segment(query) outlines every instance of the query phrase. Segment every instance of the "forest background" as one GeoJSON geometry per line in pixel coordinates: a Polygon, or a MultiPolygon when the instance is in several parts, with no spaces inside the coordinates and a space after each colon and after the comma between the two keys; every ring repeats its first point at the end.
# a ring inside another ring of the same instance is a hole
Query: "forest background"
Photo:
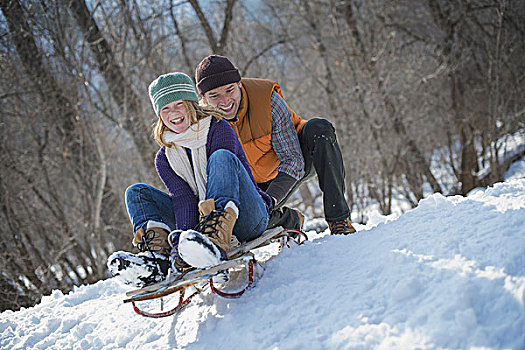
{"type": "MultiPolygon", "coordinates": [[[[514,140],[525,134],[525,2],[520,0],[285,0],[153,1],[131,0],[0,0],[0,195],[0,311],[33,305],[56,288],[67,292],[75,285],[91,283],[107,277],[105,260],[116,249],[131,250],[132,233],[123,198],[127,186],[141,181],[164,189],[153,167],[157,147],[151,134],[155,118],[147,93],[147,85],[160,74],[180,70],[192,76],[199,60],[212,53],[226,55],[237,65],[243,76],[278,80],[289,105],[305,119],[322,115],[335,125],[346,168],[346,192],[354,221],[367,221],[367,208],[376,207],[383,215],[416,206],[419,200],[431,193],[466,195],[472,189],[501,181],[510,163],[524,156],[524,147],[516,148],[514,140]]],[[[323,216],[319,190],[310,182],[292,201],[310,216],[323,216]]]]}

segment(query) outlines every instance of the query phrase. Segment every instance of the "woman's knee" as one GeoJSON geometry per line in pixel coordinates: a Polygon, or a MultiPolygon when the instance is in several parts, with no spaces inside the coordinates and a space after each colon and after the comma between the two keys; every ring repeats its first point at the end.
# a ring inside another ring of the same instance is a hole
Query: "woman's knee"
{"type": "Polygon", "coordinates": [[[217,161],[222,162],[228,159],[232,159],[237,157],[230,151],[225,149],[219,149],[212,153],[212,154],[209,159],[209,162],[213,161],[217,161]]]}
{"type": "Polygon", "coordinates": [[[236,155],[230,151],[225,149],[220,149],[211,154],[208,160],[208,172],[213,168],[219,167],[219,169],[223,169],[223,167],[235,167],[240,162],[236,155]]]}
{"type": "Polygon", "coordinates": [[[137,183],[132,185],[131,185],[126,189],[125,194],[125,198],[126,202],[129,202],[132,198],[136,198],[137,196],[141,196],[144,191],[148,189],[152,186],[142,183],[137,183]]]}

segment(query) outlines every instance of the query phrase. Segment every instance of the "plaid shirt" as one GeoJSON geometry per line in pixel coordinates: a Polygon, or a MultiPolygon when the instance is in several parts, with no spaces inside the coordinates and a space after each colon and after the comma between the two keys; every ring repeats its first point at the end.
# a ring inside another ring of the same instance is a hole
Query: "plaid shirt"
{"type": "Polygon", "coordinates": [[[277,156],[281,163],[277,170],[286,174],[297,180],[301,179],[305,175],[304,166],[304,160],[300,146],[299,139],[294,124],[293,124],[290,111],[285,101],[277,92],[273,91],[271,97],[272,129],[272,134],[271,138],[272,146],[277,156]]]}

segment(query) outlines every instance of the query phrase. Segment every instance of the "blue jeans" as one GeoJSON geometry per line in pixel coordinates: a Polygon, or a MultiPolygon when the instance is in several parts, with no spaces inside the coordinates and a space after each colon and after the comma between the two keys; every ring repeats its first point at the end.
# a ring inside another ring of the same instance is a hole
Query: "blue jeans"
{"type": "MultiPolygon", "coordinates": [[[[207,188],[206,199],[215,198],[216,208],[222,210],[230,200],[239,208],[239,216],[234,227],[233,233],[241,243],[257,238],[266,229],[268,222],[268,214],[266,205],[239,159],[229,151],[221,149],[214,152],[208,160],[207,169],[207,188]]],[[[132,223],[134,232],[139,228],[144,227],[151,220],[164,223],[172,229],[177,228],[172,207],[171,197],[166,193],[146,184],[139,183],[131,186],[126,190],[126,202],[128,213],[132,223]]]]}
{"type": "Polygon", "coordinates": [[[142,183],[137,183],[127,188],[125,195],[127,209],[133,228],[134,233],[140,228],[146,229],[147,221],[154,221],[166,224],[172,230],[177,228],[171,197],[166,193],[152,186],[142,183]]]}
{"type": "Polygon", "coordinates": [[[223,149],[219,149],[212,154],[208,160],[207,169],[207,188],[206,199],[215,198],[216,208],[223,209],[229,201],[233,201],[239,209],[239,216],[234,227],[233,233],[241,243],[257,238],[266,229],[268,222],[268,212],[264,201],[240,160],[231,152],[223,149]]]}

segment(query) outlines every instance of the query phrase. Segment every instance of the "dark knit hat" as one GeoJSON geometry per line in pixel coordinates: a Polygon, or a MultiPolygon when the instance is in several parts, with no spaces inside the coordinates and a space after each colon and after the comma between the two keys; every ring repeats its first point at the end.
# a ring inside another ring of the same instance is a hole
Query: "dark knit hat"
{"type": "Polygon", "coordinates": [[[204,58],[200,63],[196,69],[196,76],[197,88],[201,95],[203,95],[207,92],[218,87],[240,81],[241,77],[238,70],[229,59],[223,56],[215,55],[211,55],[204,58]]]}
{"type": "Polygon", "coordinates": [[[180,100],[187,100],[199,103],[198,97],[193,82],[189,76],[183,73],[176,72],[174,73],[168,73],[160,76],[151,83],[148,90],[151,102],[158,117],[160,109],[170,103],[180,100]]]}

